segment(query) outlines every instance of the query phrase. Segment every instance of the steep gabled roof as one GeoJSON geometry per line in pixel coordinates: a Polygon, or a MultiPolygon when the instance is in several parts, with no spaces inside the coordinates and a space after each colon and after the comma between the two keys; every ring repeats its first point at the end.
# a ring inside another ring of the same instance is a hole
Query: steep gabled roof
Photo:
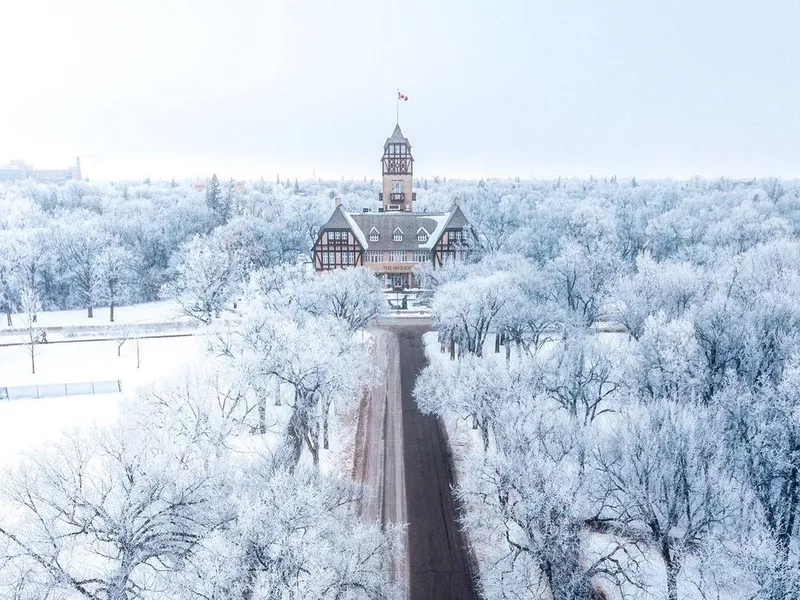
{"type": "Polygon", "coordinates": [[[397,211],[386,212],[348,213],[342,206],[338,206],[320,232],[330,229],[349,229],[364,249],[383,250],[430,250],[441,238],[445,230],[469,227],[469,222],[457,204],[453,204],[446,213],[416,213],[397,211]],[[419,242],[417,236],[403,235],[403,241],[394,241],[393,233],[398,230],[402,233],[404,229],[418,232],[424,229],[428,234],[427,242],[419,242]],[[368,243],[368,234],[377,233],[380,241],[368,243]]]}
{"type": "Polygon", "coordinates": [[[407,138],[405,138],[398,124],[397,124],[392,134],[385,143],[385,147],[392,143],[402,143],[406,144],[410,146],[410,143],[407,138]]]}
{"type": "Polygon", "coordinates": [[[450,215],[446,228],[460,228],[467,227],[469,223],[459,205],[454,203],[451,207],[449,211],[450,215]]]}
{"type": "Polygon", "coordinates": [[[345,212],[341,204],[335,208],[333,213],[329,219],[321,229],[321,230],[330,229],[349,229],[350,225],[345,215],[345,212]]]}
{"type": "Polygon", "coordinates": [[[368,244],[366,238],[361,230],[348,213],[344,209],[343,205],[338,205],[329,219],[319,231],[318,241],[323,231],[328,230],[344,229],[352,231],[354,235],[364,249],[368,249],[368,244]]]}
{"type": "Polygon", "coordinates": [[[351,229],[361,245],[364,250],[368,249],[369,245],[366,237],[361,229],[358,224],[354,221],[352,217],[349,213],[342,211],[346,218],[349,224],[351,229]]]}

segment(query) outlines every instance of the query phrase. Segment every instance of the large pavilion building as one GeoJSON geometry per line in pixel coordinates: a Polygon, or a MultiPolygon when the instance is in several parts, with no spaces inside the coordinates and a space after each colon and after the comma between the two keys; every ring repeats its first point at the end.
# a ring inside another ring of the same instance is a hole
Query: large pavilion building
{"type": "Polygon", "coordinates": [[[466,256],[474,233],[456,198],[449,210],[441,213],[414,212],[413,161],[410,144],[398,125],[385,143],[382,161],[382,191],[379,195],[380,206],[375,213],[368,207],[357,213],[347,212],[337,198],[334,213],[320,231],[313,249],[313,261],[316,272],[353,266],[364,266],[374,271],[387,287],[398,288],[416,287],[415,267],[423,263],[431,263],[435,266],[440,266],[449,260],[461,260],[466,256]]]}

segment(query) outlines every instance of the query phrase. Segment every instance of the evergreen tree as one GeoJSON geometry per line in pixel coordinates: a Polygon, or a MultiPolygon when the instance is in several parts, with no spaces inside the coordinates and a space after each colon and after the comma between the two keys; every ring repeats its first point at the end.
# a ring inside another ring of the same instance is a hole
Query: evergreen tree
{"type": "Polygon", "coordinates": [[[211,179],[207,185],[206,190],[206,204],[211,211],[216,214],[219,212],[221,200],[222,200],[221,195],[220,185],[217,175],[213,174],[211,179]]]}

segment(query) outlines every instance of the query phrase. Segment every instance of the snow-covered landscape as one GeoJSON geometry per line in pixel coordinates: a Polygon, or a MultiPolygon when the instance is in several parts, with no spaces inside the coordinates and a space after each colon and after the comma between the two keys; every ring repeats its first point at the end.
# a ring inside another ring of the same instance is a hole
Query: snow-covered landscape
{"type": "Polygon", "coordinates": [[[800,55],[798,2],[690,2],[370,1],[308,2],[29,0],[0,7],[0,600],[800,600],[800,55]]]}

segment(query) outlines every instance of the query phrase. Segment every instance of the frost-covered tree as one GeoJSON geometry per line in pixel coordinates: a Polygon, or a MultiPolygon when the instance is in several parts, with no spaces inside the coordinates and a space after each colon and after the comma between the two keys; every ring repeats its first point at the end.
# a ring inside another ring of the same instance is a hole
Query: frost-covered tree
{"type": "Polygon", "coordinates": [[[619,425],[596,451],[592,460],[597,480],[593,489],[600,506],[597,520],[617,528],[624,536],[640,536],[658,552],[666,570],[666,590],[669,600],[679,599],[678,578],[688,553],[703,551],[708,540],[722,529],[733,514],[735,489],[724,469],[724,457],[713,421],[667,401],[661,401],[639,407],[631,406],[619,425]]]}
{"type": "Polygon", "coordinates": [[[669,262],[657,263],[648,255],[640,255],[636,260],[636,272],[621,279],[613,293],[619,320],[634,338],[639,339],[643,332],[646,319],[660,312],[670,319],[681,317],[695,301],[702,297],[703,289],[701,275],[692,264],[684,262],[669,262]]]}
{"type": "Polygon", "coordinates": [[[20,309],[26,332],[26,339],[31,365],[31,373],[36,374],[36,346],[42,341],[41,332],[36,323],[38,314],[42,308],[40,299],[36,292],[26,288],[22,291],[20,299],[20,309]]]}
{"type": "Polygon", "coordinates": [[[583,426],[587,426],[600,416],[613,410],[612,401],[619,385],[615,364],[610,354],[595,338],[587,336],[575,337],[567,339],[557,346],[549,356],[542,361],[542,387],[546,396],[552,400],[583,426]]]}
{"type": "Polygon", "coordinates": [[[245,374],[260,397],[261,414],[266,406],[266,393],[275,378],[292,390],[291,411],[281,455],[291,465],[296,465],[300,460],[303,447],[307,449],[315,466],[319,463],[319,450],[329,446],[329,419],[332,406],[337,402],[345,406],[355,401],[361,389],[370,383],[372,374],[372,362],[364,347],[356,341],[344,323],[333,318],[309,317],[299,322],[273,310],[255,305],[245,311],[242,322],[235,325],[235,330],[226,330],[219,334],[214,343],[215,352],[230,359],[236,370],[245,374]]]}
{"type": "Polygon", "coordinates": [[[163,572],[177,569],[204,535],[224,518],[218,511],[219,490],[216,476],[208,470],[208,458],[197,448],[164,441],[153,447],[154,437],[120,430],[91,438],[72,436],[46,453],[28,459],[6,481],[3,491],[4,501],[15,510],[4,516],[0,525],[0,535],[7,543],[13,562],[19,566],[19,579],[11,583],[16,588],[46,599],[59,596],[127,600],[152,597],[161,586],[163,572]]]}
{"type": "Polygon", "coordinates": [[[382,285],[372,272],[362,267],[346,268],[326,272],[309,280],[297,290],[298,304],[307,312],[316,316],[331,316],[344,321],[352,331],[365,327],[384,310],[384,298],[382,292],[382,285]]]}
{"type": "Polygon", "coordinates": [[[100,261],[102,253],[109,243],[109,239],[100,228],[98,221],[94,220],[81,223],[69,223],[61,230],[58,242],[58,249],[60,257],[66,270],[66,274],[73,294],[87,310],[88,318],[93,318],[93,310],[100,300],[102,291],[100,274],[101,270],[100,261]]]}
{"type": "Polygon", "coordinates": [[[731,382],[720,392],[715,400],[722,407],[725,417],[727,437],[734,472],[740,473],[751,491],[771,537],[778,560],[775,565],[779,570],[797,568],[799,559],[796,544],[800,535],[800,442],[800,358],[795,355],[790,361],[780,382],[775,386],[765,386],[753,391],[741,383],[731,382]]]}
{"type": "Polygon", "coordinates": [[[114,315],[117,304],[125,298],[133,281],[134,274],[133,255],[123,247],[115,244],[110,244],[103,249],[98,259],[98,277],[100,281],[100,298],[109,304],[109,321],[114,322],[114,315]]]}
{"type": "Polygon", "coordinates": [[[548,274],[553,298],[566,312],[572,324],[579,327],[589,327],[607,315],[610,290],[619,272],[619,260],[609,245],[602,244],[590,251],[582,245],[573,243],[566,246],[559,255],[546,266],[548,274]]]}
{"type": "Polygon", "coordinates": [[[549,597],[555,600],[595,599],[594,581],[620,582],[631,578],[622,567],[624,563],[629,572],[635,565],[636,558],[626,562],[626,545],[614,543],[590,561],[584,561],[583,522],[586,509],[585,490],[575,457],[577,440],[564,415],[561,419],[543,419],[540,412],[528,412],[524,417],[503,425],[504,452],[473,457],[465,470],[464,481],[456,492],[466,508],[464,524],[476,550],[482,559],[481,586],[486,597],[498,598],[549,597]]]}
{"type": "Polygon", "coordinates": [[[174,298],[178,301],[184,314],[207,324],[220,316],[226,303],[232,298],[241,280],[242,275],[240,258],[235,248],[225,244],[218,236],[200,236],[190,239],[182,248],[176,259],[175,266],[176,276],[174,281],[166,285],[162,293],[165,297],[174,298]]]}
{"type": "Polygon", "coordinates": [[[417,378],[414,388],[414,396],[421,411],[437,415],[451,414],[461,419],[472,419],[473,428],[480,431],[484,451],[488,451],[495,421],[514,404],[518,403],[530,384],[527,380],[526,365],[509,367],[504,364],[467,355],[460,361],[426,367],[417,378]]]}
{"type": "Polygon", "coordinates": [[[17,284],[14,278],[14,262],[12,252],[12,239],[4,232],[0,232],[0,312],[5,315],[7,324],[10,328],[13,325],[12,314],[15,310],[17,305],[19,292],[17,284]]]}
{"type": "Polygon", "coordinates": [[[46,281],[48,268],[54,250],[52,238],[44,228],[30,228],[10,232],[8,237],[10,257],[13,265],[13,272],[19,292],[27,290],[38,295],[40,299],[46,292],[46,281]]]}
{"type": "Polygon", "coordinates": [[[441,335],[447,339],[458,344],[462,350],[481,357],[486,339],[495,324],[495,320],[512,292],[509,290],[510,278],[507,273],[499,272],[491,275],[473,275],[461,281],[449,283],[438,288],[432,304],[436,323],[441,335]]]}
{"type": "Polygon", "coordinates": [[[663,312],[659,313],[645,320],[638,342],[627,345],[626,370],[622,382],[633,397],[643,400],[669,399],[679,403],[694,403],[702,398],[704,378],[703,360],[698,342],[694,336],[693,324],[686,317],[668,321],[663,312]]]}

